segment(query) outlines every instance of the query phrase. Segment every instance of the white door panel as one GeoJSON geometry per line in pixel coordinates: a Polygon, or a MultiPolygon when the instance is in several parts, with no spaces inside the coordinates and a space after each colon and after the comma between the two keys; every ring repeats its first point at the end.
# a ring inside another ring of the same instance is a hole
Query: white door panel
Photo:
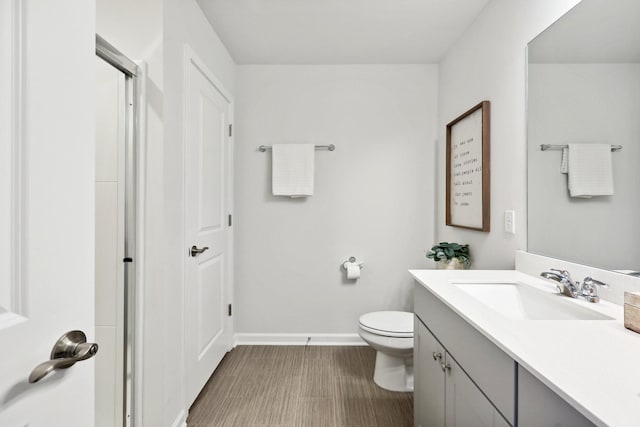
{"type": "Polygon", "coordinates": [[[0,426],[86,426],[94,424],[93,359],[80,362],[68,369],[56,371],[34,385],[27,382],[31,369],[49,358],[54,343],[66,331],[82,329],[91,341],[95,340],[94,321],[94,101],[95,9],[93,1],[63,0],[53,2],[42,0],[0,0],[0,152],[12,154],[2,159],[0,195],[0,236],[4,264],[0,276],[0,349],[0,426]]]}
{"type": "Polygon", "coordinates": [[[223,264],[224,260],[223,256],[219,256],[208,260],[199,266],[198,285],[198,298],[196,311],[198,315],[197,326],[198,359],[205,357],[209,347],[215,345],[216,340],[223,332],[223,313],[221,304],[224,300],[223,288],[224,268],[223,264]]]}
{"type": "Polygon", "coordinates": [[[197,59],[187,51],[186,84],[185,131],[185,235],[187,248],[194,246],[207,250],[195,256],[186,253],[185,282],[185,357],[187,380],[187,404],[192,403],[229,348],[229,330],[226,309],[229,298],[227,294],[227,284],[229,280],[229,248],[228,227],[225,221],[227,210],[227,179],[228,173],[227,160],[228,129],[230,108],[228,99],[220,92],[211,75],[197,59]]]}

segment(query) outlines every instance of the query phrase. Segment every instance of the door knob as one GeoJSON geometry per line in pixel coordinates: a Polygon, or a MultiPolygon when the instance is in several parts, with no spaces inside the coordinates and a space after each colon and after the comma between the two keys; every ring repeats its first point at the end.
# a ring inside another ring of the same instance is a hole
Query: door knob
{"type": "Polygon", "coordinates": [[[193,245],[190,249],[190,253],[191,257],[195,257],[200,254],[201,254],[210,248],[206,246],[200,249],[195,245],[193,245]]]}
{"type": "Polygon", "coordinates": [[[66,333],[55,343],[49,360],[40,364],[34,368],[29,377],[29,383],[36,383],[47,375],[55,370],[62,369],[66,369],[72,366],[77,362],[93,357],[98,352],[98,345],[94,343],[87,343],[86,335],[81,331],[75,330],[66,333]]]}

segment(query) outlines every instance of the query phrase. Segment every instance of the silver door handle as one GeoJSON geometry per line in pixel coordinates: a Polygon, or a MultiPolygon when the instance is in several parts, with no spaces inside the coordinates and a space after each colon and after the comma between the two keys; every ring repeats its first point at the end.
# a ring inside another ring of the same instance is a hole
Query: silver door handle
{"type": "Polygon", "coordinates": [[[94,343],[87,343],[86,335],[81,331],[75,330],[66,333],[57,341],[52,350],[50,360],[44,362],[36,366],[31,373],[29,377],[29,383],[36,383],[47,375],[55,370],[62,369],[66,369],[72,366],[77,362],[91,358],[98,352],[98,345],[94,343]]]}
{"type": "Polygon", "coordinates": [[[190,250],[190,253],[191,257],[195,257],[200,254],[201,254],[210,248],[206,246],[200,249],[195,245],[193,245],[190,250]]]}

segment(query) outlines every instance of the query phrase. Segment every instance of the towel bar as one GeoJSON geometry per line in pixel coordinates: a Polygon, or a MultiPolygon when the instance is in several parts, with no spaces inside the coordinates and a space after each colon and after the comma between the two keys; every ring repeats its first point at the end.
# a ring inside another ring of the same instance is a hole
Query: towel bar
{"type": "MultiPolygon", "coordinates": [[[[568,145],[560,145],[546,144],[542,144],[540,145],[540,149],[541,151],[554,150],[561,150],[565,148],[568,148],[568,145]]],[[[623,147],[624,146],[618,145],[611,145],[611,151],[615,152],[616,151],[620,151],[623,147]]]]}
{"type": "MultiPolygon", "coordinates": [[[[315,145],[315,150],[324,150],[333,151],[335,150],[335,146],[334,144],[331,144],[327,145],[315,145]]],[[[269,146],[262,145],[258,147],[259,152],[264,152],[273,148],[269,146]]]]}

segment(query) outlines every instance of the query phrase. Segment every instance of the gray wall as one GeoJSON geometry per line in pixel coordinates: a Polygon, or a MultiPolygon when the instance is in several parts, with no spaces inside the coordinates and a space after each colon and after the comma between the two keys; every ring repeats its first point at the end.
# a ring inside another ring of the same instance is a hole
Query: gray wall
{"type": "Polygon", "coordinates": [[[516,249],[526,249],[526,150],[525,127],[525,48],[527,43],[579,1],[577,0],[493,0],[485,8],[463,36],[441,61],[439,70],[438,141],[438,208],[436,222],[436,232],[439,240],[452,241],[469,244],[473,260],[473,268],[486,269],[513,269],[516,249]],[[454,228],[445,226],[445,134],[446,124],[482,100],[491,100],[491,233],[485,233],[454,228]],[[516,210],[516,235],[504,233],[503,220],[505,210],[516,210]]]}
{"type": "Polygon", "coordinates": [[[237,79],[236,128],[235,259],[236,333],[356,333],[359,316],[365,312],[384,309],[407,309],[411,307],[411,281],[406,269],[428,267],[423,251],[433,243],[433,179],[437,70],[435,65],[343,65],[337,66],[239,66],[237,79]],[[256,151],[260,144],[307,142],[336,145],[336,151],[316,151],[315,192],[311,198],[294,200],[271,195],[271,154],[256,151]],[[346,283],[340,264],[352,254],[366,263],[361,277],[356,283],[346,283]]]}

